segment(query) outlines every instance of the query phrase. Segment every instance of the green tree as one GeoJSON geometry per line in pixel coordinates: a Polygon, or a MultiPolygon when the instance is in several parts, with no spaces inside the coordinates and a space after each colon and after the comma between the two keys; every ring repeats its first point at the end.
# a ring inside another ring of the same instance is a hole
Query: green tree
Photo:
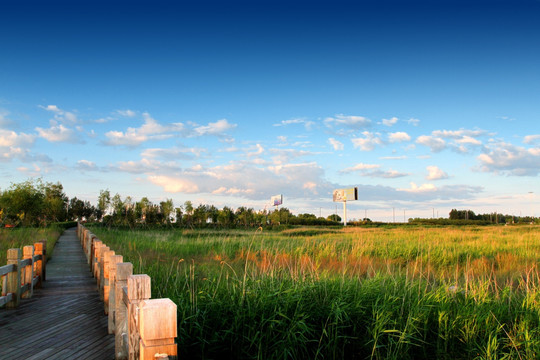
{"type": "Polygon", "coordinates": [[[160,202],[160,211],[163,215],[164,220],[167,225],[170,225],[171,221],[171,214],[173,213],[174,207],[173,201],[172,199],[168,199],[165,201],[160,202]]]}
{"type": "Polygon", "coordinates": [[[40,178],[35,180],[28,180],[24,182],[16,184],[12,184],[10,188],[2,193],[0,197],[0,206],[3,216],[3,221],[7,224],[27,226],[38,225],[45,222],[45,217],[44,213],[45,205],[45,196],[43,190],[44,186],[40,178]]]}
{"type": "Polygon", "coordinates": [[[231,208],[230,208],[226,206],[223,209],[218,212],[218,216],[217,221],[220,226],[227,227],[231,226],[234,223],[235,217],[234,213],[231,208]]]}
{"type": "Polygon", "coordinates": [[[327,220],[338,222],[342,222],[340,221],[342,220],[340,216],[336,214],[332,214],[327,217],[327,220]]]}
{"type": "Polygon", "coordinates": [[[68,198],[63,191],[63,186],[59,183],[54,184],[52,183],[46,183],[44,186],[44,210],[45,222],[53,221],[58,222],[65,221],[67,218],[67,211],[69,199],[68,198]]]}
{"type": "Polygon", "coordinates": [[[98,203],[97,207],[98,211],[98,220],[101,220],[106,213],[110,204],[111,200],[111,198],[109,190],[105,190],[100,190],[100,193],[98,197],[98,203]]]}

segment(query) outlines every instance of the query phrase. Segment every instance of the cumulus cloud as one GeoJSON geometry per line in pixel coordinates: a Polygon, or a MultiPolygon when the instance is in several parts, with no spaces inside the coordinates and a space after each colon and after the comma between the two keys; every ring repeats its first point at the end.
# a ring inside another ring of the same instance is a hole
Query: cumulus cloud
{"type": "Polygon", "coordinates": [[[200,157],[207,150],[203,148],[194,147],[190,148],[186,147],[173,147],[171,148],[152,148],[146,149],[140,154],[144,158],[156,159],[175,160],[192,160],[200,157]]]}
{"type": "Polygon", "coordinates": [[[339,114],[333,117],[329,117],[324,120],[324,123],[328,128],[335,129],[335,132],[340,135],[345,135],[352,132],[356,130],[365,129],[371,125],[371,120],[362,116],[350,116],[339,114]]]}
{"type": "Polygon", "coordinates": [[[428,175],[426,176],[426,180],[435,180],[446,179],[449,177],[448,174],[436,166],[427,166],[428,175]]]}
{"type": "Polygon", "coordinates": [[[308,120],[304,118],[294,118],[296,119],[283,120],[279,123],[273,125],[276,126],[285,126],[293,124],[299,124],[304,126],[308,131],[312,130],[313,127],[315,123],[312,121],[308,120]]]}
{"type": "Polygon", "coordinates": [[[378,134],[367,131],[363,131],[365,132],[362,132],[363,138],[355,138],[351,139],[351,140],[353,144],[354,148],[359,148],[363,151],[372,151],[378,145],[382,145],[383,143],[378,134]]]}
{"type": "Polygon", "coordinates": [[[72,125],[77,123],[78,119],[75,113],[67,111],[61,109],[56,105],[49,105],[45,106],[38,106],[41,108],[47,111],[54,113],[54,118],[55,120],[64,124],[68,124],[72,125]]]}
{"type": "Polygon", "coordinates": [[[407,120],[407,123],[414,126],[418,126],[420,122],[420,120],[415,118],[409,118],[411,119],[407,120]]]}
{"type": "Polygon", "coordinates": [[[226,119],[222,119],[212,123],[212,122],[205,126],[199,126],[194,129],[194,133],[198,136],[210,135],[219,136],[224,136],[227,131],[236,128],[237,124],[230,124],[226,119]]]}
{"type": "Polygon", "coordinates": [[[523,142],[523,143],[528,144],[540,144],[540,134],[535,134],[537,135],[528,135],[524,137],[523,142]]]}
{"type": "Polygon", "coordinates": [[[91,161],[83,159],[78,161],[77,162],[77,168],[80,170],[94,171],[98,169],[97,168],[96,163],[91,161]]]}
{"type": "Polygon", "coordinates": [[[148,177],[149,181],[154,184],[162,187],[166,192],[173,193],[196,193],[200,191],[199,186],[194,182],[186,179],[174,177],[158,175],[148,177]]]}
{"type": "Polygon", "coordinates": [[[35,154],[31,153],[30,149],[35,142],[36,136],[24,133],[19,133],[9,130],[0,129],[0,162],[9,162],[15,159],[18,159],[24,162],[30,162],[34,161],[45,162],[51,162],[51,160],[48,156],[41,154],[35,154]]]}
{"type": "Polygon", "coordinates": [[[223,165],[210,167],[200,166],[196,169],[189,169],[165,170],[159,166],[155,169],[149,169],[147,175],[150,182],[161,187],[168,192],[221,194],[226,195],[239,195],[246,198],[259,200],[266,199],[275,193],[287,189],[290,198],[297,198],[330,192],[332,187],[324,178],[324,170],[315,163],[304,163],[277,165],[262,167],[243,162],[236,162],[223,165]]]}
{"type": "Polygon", "coordinates": [[[37,127],[34,129],[38,132],[38,136],[45,139],[50,142],[80,143],[84,142],[82,138],[78,137],[76,132],[72,129],[67,127],[62,124],[56,124],[47,129],[37,127]]]}
{"type": "Polygon", "coordinates": [[[460,129],[458,130],[436,130],[432,132],[432,135],[436,137],[457,139],[461,139],[464,137],[474,138],[487,135],[488,133],[487,131],[479,129],[474,130],[464,129],[460,129]]]}
{"type": "Polygon", "coordinates": [[[540,147],[524,148],[507,143],[501,142],[495,143],[489,145],[487,151],[477,157],[480,163],[480,170],[485,172],[502,173],[500,174],[519,176],[537,176],[540,172],[540,147]]]}
{"type": "Polygon", "coordinates": [[[381,165],[375,164],[369,164],[359,163],[352,167],[347,168],[341,171],[340,172],[345,174],[355,172],[359,173],[360,176],[364,176],[378,178],[396,178],[401,177],[408,176],[408,174],[399,172],[395,170],[390,170],[386,171],[380,170],[381,165]]]}
{"type": "Polygon", "coordinates": [[[13,131],[0,129],[0,147],[24,146],[29,146],[33,144],[35,140],[35,136],[23,133],[17,133],[13,131]]]}
{"type": "Polygon", "coordinates": [[[439,152],[445,149],[446,147],[446,142],[442,139],[438,137],[426,135],[422,135],[417,138],[416,143],[422,145],[426,146],[430,148],[432,152],[439,152]]]}
{"type": "Polygon", "coordinates": [[[8,117],[9,113],[7,110],[3,109],[0,108],[0,127],[3,127],[8,126],[12,124],[12,122],[8,117]]]}
{"type": "Polygon", "coordinates": [[[123,117],[127,117],[129,118],[134,117],[138,114],[136,112],[132,110],[127,109],[125,110],[116,110],[116,114],[121,116],[123,117]]]}
{"type": "Polygon", "coordinates": [[[390,127],[394,125],[398,122],[398,118],[397,117],[393,117],[390,119],[383,119],[382,122],[383,125],[390,127]]]}
{"type": "Polygon", "coordinates": [[[335,151],[340,151],[344,149],[344,144],[341,142],[333,138],[329,138],[328,141],[329,144],[331,144],[335,151]]]}
{"type": "Polygon", "coordinates": [[[483,146],[483,143],[477,138],[490,135],[486,130],[478,129],[471,130],[469,129],[460,129],[458,130],[436,130],[431,133],[431,135],[422,135],[417,138],[416,143],[429,147],[432,152],[439,152],[447,148],[448,148],[459,153],[468,153],[474,150],[477,150],[483,146]]]}
{"type": "Polygon", "coordinates": [[[403,132],[396,132],[394,133],[390,133],[388,136],[388,141],[391,143],[404,142],[409,141],[412,139],[411,138],[407,133],[403,132]]]}
{"type": "Polygon", "coordinates": [[[147,141],[168,139],[185,131],[185,126],[181,123],[174,123],[166,125],[161,125],[147,113],[143,113],[144,124],[138,128],[129,127],[125,132],[112,130],[106,133],[105,136],[107,139],[103,144],[110,145],[119,145],[131,147],[137,146],[147,141]]]}
{"type": "Polygon", "coordinates": [[[413,193],[414,193],[434,192],[438,189],[434,185],[429,183],[418,186],[416,183],[412,182],[410,184],[411,188],[400,188],[396,189],[399,191],[403,191],[413,193]]]}

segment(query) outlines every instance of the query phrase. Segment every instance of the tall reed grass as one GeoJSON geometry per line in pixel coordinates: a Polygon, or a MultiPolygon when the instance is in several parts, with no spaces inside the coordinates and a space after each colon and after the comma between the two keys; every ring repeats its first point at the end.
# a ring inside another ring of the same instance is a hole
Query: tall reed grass
{"type": "Polygon", "coordinates": [[[153,297],[169,297],[178,304],[179,353],[182,357],[200,359],[535,359],[540,352],[540,279],[538,265],[540,257],[540,227],[481,227],[455,228],[439,228],[322,230],[314,228],[293,229],[280,232],[246,231],[124,231],[100,228],[91,229],[102,240],[134,264],[134,271],[151,275],[153,297]]]}

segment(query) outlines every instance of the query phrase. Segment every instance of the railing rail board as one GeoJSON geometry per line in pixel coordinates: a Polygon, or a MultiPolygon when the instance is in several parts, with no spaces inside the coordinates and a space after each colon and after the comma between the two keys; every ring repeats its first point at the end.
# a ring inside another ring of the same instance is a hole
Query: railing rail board
{"type": "Polygon", "coordinates": [[[15,264],[11,264],[9,265],[5,265],[0,267],[0,276],[3,276],[8,274],[8,273],[16,271],[17,267],[17,265],[15,264]]]}
{"type": "Polygon", "coordinates": [[[15,308],[19,306],[21,298],[32,298],[34,287],[40,286],[45,277],[46,252],[45,251],[47,241],[43,240],[33,245],[23,247],[23,251],[20,249],[8,249],[8,254],[7,259],[8,264],[0,267],[0,276],[2,280],[2,293],[0,297],[0,307],[15,308]]]}

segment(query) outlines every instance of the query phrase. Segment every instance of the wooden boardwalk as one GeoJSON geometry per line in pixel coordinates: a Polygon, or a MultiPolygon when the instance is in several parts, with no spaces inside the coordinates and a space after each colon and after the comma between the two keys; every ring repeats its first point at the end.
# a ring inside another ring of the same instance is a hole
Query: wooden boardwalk
{"type": "Polygon", "coordinates": [[[114,335],[109,335],[107,329],[108,318],[104,313],[104,306],[96,289],[96,282],[91,273],[74,228],[65,231],[56,244],[53,255],[46,268],[46,280],[41,288],[35,290],[32,298],[22,300],[19,307],[12,310],[0,308],[0,359],[92,359],[101,360],[114,359],[114,335]]]}

